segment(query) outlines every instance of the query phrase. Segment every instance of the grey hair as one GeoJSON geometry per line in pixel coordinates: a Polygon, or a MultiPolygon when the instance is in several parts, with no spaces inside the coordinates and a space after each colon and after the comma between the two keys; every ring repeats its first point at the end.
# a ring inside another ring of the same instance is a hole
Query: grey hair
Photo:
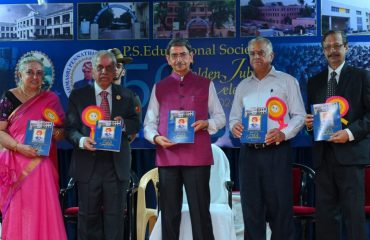
{"type": "Polygon", "coordinates": [[[253,43],[254,44],[256,42],[261,42],[265,43],[267,48],[270,54],[271,53],[273,52],[273,47],[271,41],[268,39],[267,38],[258,36],[258,37],[251,39],[248,43],[248,51],[249,51],[253,43]]]}
{"type": "MultiPolygon", "coordinates": [[[[26,69],[26,65],[32,62],[36,62],[40,64],[42,68],[43,72],[45,71],[43,61],[33,56],[29,56],[27,57],[22,58],[18,64],[18,68],[17,72],[20,73],[25,71],[26,69]]],[[[18,85],[19,87],[23,85],[23,83],[18,75],[17,87],[18,85]]],[[[45,77],[44,75],[42,80],[43,82],[45,81],[45,77]]]]}
{"type": "Polygon", "coordinates": [[[101,50],[99,51],[92,57],[91,62],[92,60],[92,65],[94,70],[97,70],[98,60],[99,58],[103,56],[108,56],[111,60],[112,58],[112,61],[115,67],[117,65],[117,61],[115,55],[109,51],[107,50],[101,50]]]}

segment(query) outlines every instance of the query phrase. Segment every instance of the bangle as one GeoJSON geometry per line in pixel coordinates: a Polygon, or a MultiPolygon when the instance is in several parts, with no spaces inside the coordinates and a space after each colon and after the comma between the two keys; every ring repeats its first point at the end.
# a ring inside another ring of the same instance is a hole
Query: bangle
{"type": "Polygon", "coordinates": [[[156,142],[156,138],[160,136],[160,134],[159,136],[158,134],[154,136],[153,139],[154,144],[159,144],[156,142]]]}
{"type": "Polygon", "coordinates": [[[18,143],[17,141],[13,148],[13,151],[17,152],[18,150],[17,149],[18,143]]]}

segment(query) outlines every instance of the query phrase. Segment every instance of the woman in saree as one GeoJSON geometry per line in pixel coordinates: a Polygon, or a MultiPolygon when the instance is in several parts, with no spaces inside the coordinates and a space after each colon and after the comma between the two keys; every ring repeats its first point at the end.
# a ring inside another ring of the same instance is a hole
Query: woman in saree
{"type": "Polygon", "coordinates": [[[58,196],[59,187],[58,182],[57,155],[55,141],[63,138],[63,129],[56,124],[53,131],[53,138],[49,157],[38,156],[37,150],[28,145],[23,144],[28,120],[47,120],[44,109],[50,109],[55,113],[54,117],[62,122],[64,113],[58,98],[54,93],[45,89],[44,67],[42,61],[34,57],[25,57],[20,60],[17,74],[18,78],[17,87],[7,91],[0,101],[0,143],[2,147],[0,151],[0,205],[3,219],[2,232],[2,240],[63,240],[67,239],[58,196]]]}

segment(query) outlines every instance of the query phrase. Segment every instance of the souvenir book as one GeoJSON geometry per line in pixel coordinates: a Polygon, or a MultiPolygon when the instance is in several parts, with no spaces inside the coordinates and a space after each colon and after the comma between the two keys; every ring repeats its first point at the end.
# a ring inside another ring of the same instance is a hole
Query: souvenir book
{"type": "Polygon", "coordinates": [[[167,135],[168,139],[175,143],[194,143],[194,127],[190,126],[195,122],[195,111],[187,110],[170,110],[169,112],[168,123],[167,135]]]}
{"type": "Polygon", "coordinates": [[[311,105],[311,110],[314,119],[313,124],[314,137],[314,141],[319,141],[328,140],[332,134],[342,129],[339,105],[337,102],[330,103],[317,104],[311,105]]]}
{"type": "Polygon", "coordinates": [[[51,143],[54,124],[55,123],[45,121],[33,120],[29,120],[27,126],[25,137],[24,144],[29,145],[34,148],[37,149],[37,154],[40,156],[48,156],[49,154],[51,143]]]}
{"type": "Polygon", "coordinates": [[[242,135],[240,139],[241,143],[264,143],[265,141],[265,136],[267,132],[267,108],[265,107],[256,107],[245,110],[244,108],[242,115],[242,123],[244,127],[242,135]]]}
{"type": "Polygon", "coordinates": [[[106,120],[98,120],[96,123],[95,133],[94,136],[94,140],[96,143],[94,146],[96,149],[101,150],[119,152],[120,150],[122,132],[124,128],[122,121],[106,120]]]}

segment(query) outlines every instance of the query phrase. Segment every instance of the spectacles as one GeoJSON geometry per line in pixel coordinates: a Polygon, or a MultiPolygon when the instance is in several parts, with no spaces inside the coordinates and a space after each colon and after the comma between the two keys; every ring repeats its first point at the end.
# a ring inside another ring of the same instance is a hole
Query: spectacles
{"type": "Polygon", "coordinates": [[[261,57],[265,57],[266,56],[266,52],[263,50],[259,51],[249,51],[248,54],[251,58],[253,58],[257,56],[261,57]]]}
{"type": "Polygon", "coordinates": [[[183,59],[184,59],[190,54],[187,52],[183,52],[181,53],[172,53],[170,54],[170,58],[173,60],[177,60],[178,58],[183,59]]]}
{"type": "Polygon", "coordinates": [[[29,70],[25,72],[27,76],[31,76],[42,77],[44,74],[44,72],[40,70],[35,72],[31,70],[29,70]]]}
{"type": "Polygon", "coordinates": [[[336,44],[332,45],[326,45],[323,47],[325,51],[330,51],[332,49],[337,50],[335,51],[339,50],[343,45],[344,47],[344,44],[336,44]]]}
{"type": "Polygon", "coordinates": [[[114,72],[115,70],[115,66],[113,65],[104,66],[102,65],[98,65],[97,67],[97,71],[100,72],[104,71],[102,70],[105,69],[105,72],[114,72]]]}

